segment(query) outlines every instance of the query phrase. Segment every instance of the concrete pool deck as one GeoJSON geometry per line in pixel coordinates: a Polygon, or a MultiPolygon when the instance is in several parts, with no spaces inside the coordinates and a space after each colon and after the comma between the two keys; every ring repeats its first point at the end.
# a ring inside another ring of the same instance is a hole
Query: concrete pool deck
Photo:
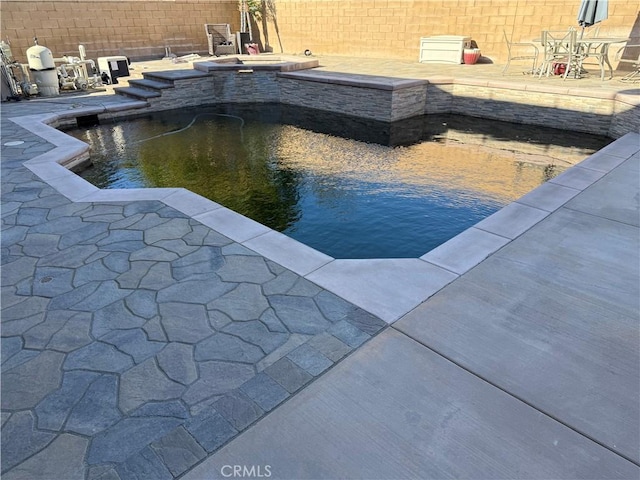
{"type": "MultiPolygon", "coordinates": [[[[38,124],[42,115],[55,115],[63,109],[118,107],[123,100],[109,95],[85,95],[2,105],[3,310],[2,315],[2,473],[5,478],[225,478],[237,465],[276,478],[639,478],[639,466],[639,232],[640,136],[632,132],[419,260],[334,262],[288,242],[283,250],[282,237],[198,201],[184,191],[98,192],[50,165],[54,150],[75,147],[38,124]]],[[[630,89],[628,85],[600,81],[594,88],[630,89]]],[[[410,76],[402,64],[395,71],[410,76]]]]}

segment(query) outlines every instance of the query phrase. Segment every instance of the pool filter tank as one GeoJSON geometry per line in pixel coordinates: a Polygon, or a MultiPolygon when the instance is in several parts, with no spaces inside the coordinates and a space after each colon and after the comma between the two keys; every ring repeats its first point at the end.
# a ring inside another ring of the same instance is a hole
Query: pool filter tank
{"type": "Polygon", "coordinates": [[[57,71],[51,50],[43,46],[38,45],[36,40],[36,44],[26,51],[29,69],[34,82],[38,87],[39,93],[43,96],[55,96],[59,95],[59,85],[57,71]]]}

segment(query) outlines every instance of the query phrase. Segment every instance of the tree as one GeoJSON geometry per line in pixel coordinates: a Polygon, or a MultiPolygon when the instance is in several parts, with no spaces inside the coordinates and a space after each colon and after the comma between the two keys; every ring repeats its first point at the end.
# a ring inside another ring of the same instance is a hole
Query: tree
{"type": "Polygon", "coordinates": [[[279,31],[279,27],[277,21],[277,12],[275,0],[238,0],[239,8],[241,15],[241,31],[251,33],[251,27],[250,22],[252,18],[257,25],[260,21],[263,29],[263,33],[265,40],[265,47],[270,49],[268,26],[268,21],[272,21],[277,35],[281,53],[284,51],[279,31]]]}
{"type": "Polygon", "coordinates": [[[255,22],[259,21],[262,17],[262,0],[238,0],[238,6],[241,18],[241,26],[240,31],[249,33],[252,40],[251,20],[252,16],[255,22]]]}
{"type": "Polygon", "coordinates": [[[262,21],[265,32],[265,40],[268,46],[269,43],[267,31],[266,24],[267,19],[272,21],[276,32],[281,53],[283,53],[283,48],[278,26],[277,17],[277,12],[276,7],[275,0],[261,0],[262,6],[263,17],[262,21]]]}

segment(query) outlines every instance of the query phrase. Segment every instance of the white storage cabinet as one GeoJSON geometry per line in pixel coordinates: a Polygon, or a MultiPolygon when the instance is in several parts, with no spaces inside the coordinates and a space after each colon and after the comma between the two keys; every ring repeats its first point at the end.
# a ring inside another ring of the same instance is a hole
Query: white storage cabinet
{"type": "Polygon", "coordinates": [[[440,35],[442,36],[421,37],[420,42],[420,52],[419,63],[438,63],[463,64],[463,50],[470,47],[471,39],[470,37],[451,35],[440,35]]]}

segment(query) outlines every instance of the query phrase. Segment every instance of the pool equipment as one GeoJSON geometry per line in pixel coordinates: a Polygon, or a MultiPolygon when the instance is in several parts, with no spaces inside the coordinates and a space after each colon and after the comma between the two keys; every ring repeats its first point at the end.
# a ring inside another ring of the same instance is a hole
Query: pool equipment
{"type": "Polygon", "coordinates": [[[64,56],[53,60],[61,65],[57,66],[60,89],[84,90],[97,87],[102,86],[102,79],[98,72],[94,61],[85,59],[86,52],[83,45],[79,45],[79,49],[80,57],[64,56]]]}
{"type": "Polygon", "coordinates": [[[37,43],[37,38],[34,38],[35,45],[29,48],[26,52],[28,63],[29,71],[34,81],[38,88],[38,91],[41,96],[55,96],[59,95],[59,90],[58,75],[53,56],[51,50],[37,43]]]}
{"type": "Polygon", "coordinates": [[[61,90],[85,90],[102,86],[102,80],[99,74],[94,61],[86,58],[86,51],[83,45],[79,45],[79,51],[80,57],[68,56],[54,58],[51,50],[38,44],[37,38],[34,38],[35,45],[26,50],[28,64],[21,64],[13,60],[10,47],[6,42],[0,41],[2,79],[3,85],[2,100],[15,99],[36,95],[47,96],[58,96],[61,90]]]}
{"type": "Polygon", "coordinates": [[[38,86],[31,80],[27,66],[14,61],[10,47],[6,42],[0,40],[1,73],[2,77],[2,100],[19,100],[24,97],[29,97],[38,93],[38,86]]]}
{"type": "Polygon", "coordinates": [[[10,65],[12,61],[10,48],[2,40],[0,51],[1,64],[0,65],[1,87],[0,89],[2,101],[9,100],[20,100],[20,93],[17,82],[10,68],[10,65]]]}
{"type": "Polygon", "coordinates": [[[112,56],[110,57],[100,57],[97,59],[99,72],[103,81],[108,84],[117,84],[118,82],[117,78],[122,77],[129,76],[129,59],[125,56],[112,56]]]}

